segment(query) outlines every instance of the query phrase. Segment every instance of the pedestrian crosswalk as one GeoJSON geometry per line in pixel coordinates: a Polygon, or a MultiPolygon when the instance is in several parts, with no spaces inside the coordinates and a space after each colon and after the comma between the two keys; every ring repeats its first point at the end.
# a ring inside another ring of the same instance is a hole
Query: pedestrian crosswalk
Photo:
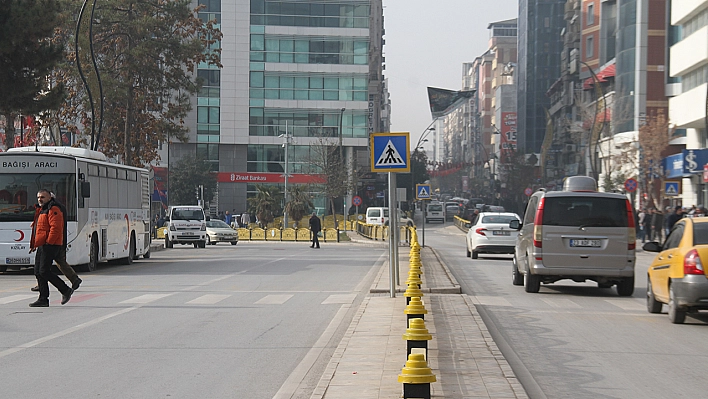
{"type": "Polygon", "coordinates": [[[637,312],[646,312],[646,308],[645,299],[632,297],[624,298],[611,298],[605,299],[593,297],[588,297],[578,296],[570,298],[564,297],[559,298],[549,297],[543,297],[543,295],[529,295],[520,297],[490,296],[471,296],[473,302],[477,305],[496,307],[531,308],[542,311],[544,310],[553,311],[576,311],[580,310],[595,311],[616,311],[620,309],[624,311],[637,312]]]}
{"type": "MultiPolygon", "coordinates": [[[[224,303],[230,299],[237,300],[242,304],[242,299],[235,299],[243,296],[247,292],[239,292],[235,294],[204,294],[195,297],[195,293],[183,292],[139,294],[125,299],[125,292],[115,292],[102,293],[87,293],[83,294],[76,292],[71,299],[71,304],[80,304],[88,306],[99,301],[102,305],[111,304],[137,306],[156,303],[170,299],[170,305],[180,304],[189,305],[213,305],[224,303]]],[[[319,292],[301,292],[297,294],[258,294],[259,299],[249,302],[253,305],[281,305],[287,302],[297,295],[305,296],[315,294],[319,296],[319,292]]],[[[338,293],[328,295],[320,301],[320,305],[343,304],[352,304],[356,298],[357,293],[338,293]]],[[[31,301],[37,298],[37,294],[17,294],[9,295],[0,293],[0,306],[9,305],[14,306],[25,301],[31,301]]],[[[61,296],[54,292],[51,298],[52,302],[58,302],[61,296]]]]}

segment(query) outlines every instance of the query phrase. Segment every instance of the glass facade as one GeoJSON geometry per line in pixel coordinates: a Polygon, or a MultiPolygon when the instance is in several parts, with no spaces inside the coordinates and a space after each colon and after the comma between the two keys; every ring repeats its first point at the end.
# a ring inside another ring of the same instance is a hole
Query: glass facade
{"type": "MultiPolygon", "coordinates": [[[[197,74],[203,85],[197,97],[197,155],[211,162],[212,170],[218,171],[219,167],[220,118],[220,104],[221,70],[216,66],[204,64],[199,64],[197,74]]],[[[216,28],[220,28],[221,14],[221,0],[199,0],[199,4],[205,6],[198,15],[202,21],[217,20],[216,28]]],[[[216,43],[211,47],[214,49],[222,47],[220,43],[216,43]]]]}
{"type": "Polygon", "coordinates": [[[256,62],[292,63],[327,64],[341,64],[368,65],[368,40],[364,38],[336,38],[289,36],[268,36],[258,33],[253,33],[250,38],[250,60],[256,62]]]}
{"type": "MultiPolygon", "coordinates": [[[[257,173],[271,172],[272,173],[284,173],[285,149],[280,145],[252,145],[248,145],[247,171],[257,173]]],[[[288,159],[289,157],[288,170],[289,173],[302,173],[306,174],[313,173],[319,173],[310,162],[316,155],[311,153],[311,147],[307,146],[290,145],[288,149],[288,159]]]]}
{"type": "MultiPolygon", "coordinates": [[[[256,107],[250,107],[249,127],[251,136],[277,136],[284,134],[287,126],[287,132],[295,137],[339,137],[340,113],[325,110],[305,109],[290,110],[278,109],[271,109],[256,107]]],[[[342,129],[342,137],[353,137],[364,138],[368,137],[367,128],[367,118],[366,111],[352,111],[342,115],[341,125],[342,129]]]]}
{"type": "Polygon", "coordinates": [[[636,0],[628,0],[620,2],[618,16],[619,20],[617,38],[616,74],[615,81],[615,91],[616,95],[613,116],[613,121],[615,133],[625,132],[634,130],[634,100],[636,59],[636,0]]]}
{"type": "Polygon", "coordinates": [[[369,29],[369,6],[368,1],[335,3],[318,3],[283,1],[251,0],[251,25],[291,26],[314,27],[359,28],[369,29]]]}

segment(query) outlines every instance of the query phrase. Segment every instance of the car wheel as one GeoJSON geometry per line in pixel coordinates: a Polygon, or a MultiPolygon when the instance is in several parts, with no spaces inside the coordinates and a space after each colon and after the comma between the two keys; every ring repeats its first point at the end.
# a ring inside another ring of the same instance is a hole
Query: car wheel
{"type": "Polygon", "coordinates": [[[173,248],[174,243],[170,240],[168,235],[165,235],[165,248],[173,248]]]}
{"type": "Polygon", "coordinates": [[[679,307],[676,301],[673,285],[669,286],[669,298],[668,311],[669,317],[671,322],[675,324],[683,324],[685,320],[686,315],[686,311],[679,307]]]}
{"type": "Polygon", "coordinates": [[[612,284],[610,283],[598,283],[598,287],[604,289],[611,288],[612,286],[612,284]]]}
{"type": "Polygon", "coordinates": [[[524,275],[519,272],[517,264],[516,258],[515,255],[512,261],[512,284],[516,286],[520,286],[524,285],[524,275]]]}
{"type": "Polygon", "coordinates": [[[662,303],[656,300],[654,296],[650,278],[648,275],[647,280],[647,287],[646,291],[647,301],[647,308],[648,312],[654,314],[661,313],[662,307],[662,303]]]}
{"type": "Polygon", "coordinates": [[[618,295],[624,297],[632,295],[634,290],[634,276],[625,278],[618,282],[616,286],[617,291],[618,295]]]}
{"type": "Polygon", "coordinates": [[[232,240],[231,245],[237,245],[238,241],[233,241],[232,240]]]}
{"type": "Polygon", "coordinates": [[[472,251],[471,256],[472,259],[478,259],[478,252],[476,251],[472,251]]]}
{"type": "Polygon", "coordinates": [[[524,287],[526,292],[531,293],[535,293],[539,292],[540,288],[540,276],[534,275],[530,272],[530,268],[529,267],[524,279],[524,287]]]}
{"type": "Polygon", "coordinates": [[[5,265],[1,266],[0,267],[0,272],[4,272],[7,271],[7,266],[3,266],[5,265]]]}
{"type": "Polygon", "coordinates": [[[210,239],[210,237],[211,236],[207,235],[206,240],[206,244],[211,245],[213,245],[217,243],[212,243],[210,239]]]}
{"type": "Polygon", "coordinates": [[[198,244],[194,244],[197,245],[198,245],[199,248],[205,248],[206,246],[206,241],[199,241],[198,244]]]}
{"type": "Polygon", "coordinates": [[[471,257],[471,252],[469,248],[470,248],[468,239],[466,242],[466,257],[471,257]]]}

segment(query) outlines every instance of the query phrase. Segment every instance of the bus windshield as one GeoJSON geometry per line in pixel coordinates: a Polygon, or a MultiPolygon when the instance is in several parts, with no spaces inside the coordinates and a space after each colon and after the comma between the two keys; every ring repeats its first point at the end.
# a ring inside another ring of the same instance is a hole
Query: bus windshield
{"type": "Polygon", "coordinates": [[[23,221],[34,221],[34,205],[37,204],[36,194],[39,189],[46,189],[55,194],[58,201],[65,205],[67,212],[66,221],[76,221],[76,214],[75,175],[70,173],[45,174],[47,173],[33,174],[0,174],[0,222],[23,221]]]}

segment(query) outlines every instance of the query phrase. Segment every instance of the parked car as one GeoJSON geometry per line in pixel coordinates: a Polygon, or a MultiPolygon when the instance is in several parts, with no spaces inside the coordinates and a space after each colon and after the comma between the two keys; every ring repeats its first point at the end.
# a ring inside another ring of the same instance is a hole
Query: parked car
{"type": "Polygon", "coordinates": [[[469,229],[466,236],[466,256],[477,260],[479,253],[502,254],[513,254],[518,231],[509,227],[509,223],[513,220],[521,221],[520,217],[514,213],[482,212],[476,219],[476,223],[472,224],[469,229]]]}
{"type": "Polygon", "coordinates": [[[621,296],[631,296],[634,290],[634,281],[636,235],[633,208],[626,195],[613,193],[597,192],[597,184],[593,178],[585,176],[574,176],[566,179],[563,191],[537,191],[529,199],[523,221],[512,220],[508,226],[520,231],[516,241],[512,268],[514,285],[523,285],[528,293],[538,293],[541,283],[550,284],[563,279],[570,279],[576,282],[596,281],[601,288],[617,287],[617,293],[621,296]]]}
{"type": "Polygon", "coordinates": [[[426,208],[425,217],[425,222],[427,223],[433,220],[438,220],[444,223],[445,219],[443,207],[443,203],[435,202],[434,203],[428,204],[426,208]]]}
{"type": "Polygon", "coordinates": [[[445,221],[449,221],[453,220],[456,215],[460,212],[460,207],[457,205],[446,205],[445,208],[445,221]]]}
{"type": "Polygon", "coordinates": [[[644,244],[643,249],[650,252],[658,252],[648,269],[647,284],[647,308],[650,313],[661,313],[663,303],[667,304],[669,318],[672,323],[680,324],[685,321],[686,314],[708,309],[708,277],[707,270],[702,263],[703,258],[708,261],[708,218],[683,218],[676,223],[663,245],[656,242],[649,242],[644,244]]]}
{"type": "Polygon", "coordinates": [[[235,246],[238,242],[238,235],[237,231],[223,221],[214,219],[213,219],[206,222],[206,231],[207,235],[206,240],[207,244],[215,245],[219,242],[228,242],[235,246]]]}

